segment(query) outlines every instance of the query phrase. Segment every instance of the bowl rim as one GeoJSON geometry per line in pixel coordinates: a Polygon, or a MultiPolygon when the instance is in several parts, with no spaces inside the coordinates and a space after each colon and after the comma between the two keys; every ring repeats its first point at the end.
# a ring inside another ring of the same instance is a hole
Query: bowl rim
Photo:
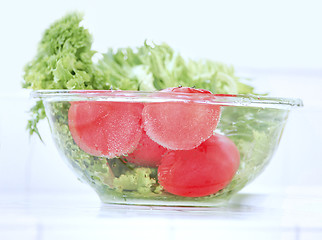
{"type": "Polygon", "coordinates": [[[74,101],[99,101],[122,102],[141,102],[150,103],[173,102],[191,102],[224,106],[234,106],[255,107],[266,108],[289,109],[296,107],[302,107],[303,103],[301,99],[297,98],[288,98],[274,97],[263,95],[239,94],[214,94],[192,93],[149,91],[110,90],[68,90],[65,89],[61,90],[37,90],[31,92],[31,97],[38,99],[52,102],[63,101],[73,102],[74,101]]]}

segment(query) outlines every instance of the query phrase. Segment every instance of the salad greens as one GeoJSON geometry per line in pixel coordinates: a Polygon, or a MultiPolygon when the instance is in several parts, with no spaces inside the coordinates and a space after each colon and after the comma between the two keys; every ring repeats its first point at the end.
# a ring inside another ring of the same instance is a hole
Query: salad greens
{"type": "MultiPolygon", "coordinates": [[[[235,75],[233,67],[221,63],[208,60],[197,61],[184,58],[165,43],[159,45],[146,43],[135,49],[131,48],[109,49],[97,62],[93,62],[93,56],[98,53],[92,49],[92,36],[81,24],[84,16],[78,13],[71,13],[51,25],[45,32],[39,44],[36,56],[25,66],[23,87],[36,90],[45,89],[89,89],[106,90],[111,89],[153,91],[176,86],[185,86],[206,89],[219,94],[254,94],[253,87],[242,82],[240,78],[235,75]]],[[[51,102],[46,104],[47,116],[41,99],[31,109],[31,118],[26,126],[31,134],[35,133],[40,136],[37,126],[38,122],[47,117],[50,121],[55,142],[62,151],[69,164],[77,173],[79,177],[89,183],[101,194],[101,199],[107,197],[109,193],[120,198],[129,197],[134,197],[175,200],[185,201],[182,197],[164,193],[158,181],[156,168],[138,167],[131,164],[120,158],[109,159],[89,155],[80,149],[74,141],[68,126],[68,111],[71,103],[65,102],[51,102]]],[[[239,190],[259,173],[267,163],[277,144],[273,139],[278,139],[284,126],[283,123],[287,117],[287,111],[275,109],[261,109],[241,107],[224,107],[222,111],[222,117],[216,130],[233,140],[240,152],[240,167],[231,183],[225,188],[216,194],[217,199],[225,198],[239,190]]],[[[208,197],[196,198],[202,201],[208,201],[208,197]]]]}
{"type": "Polygon", "coordinates": [[[35,89],[92,89],[94,78],[94,67],[92,62],[92,58],[95,52],[91,50],[92,42],[92,37],[87,30],[79,25],[82,20],[82,15],[75,13],[68,15],[56,22],[48,29],[45,32],[42,39],[39,44],[37,54],[35,57],[30,63],[26,65],[25,70],[23,87],[35,89]]]}
{"type": "MultiPolygon", "coordinates": [[[[105,90],[109,89],[153,91],[175,86],[184,86],[208,89],[214,93],[231,94],[253,93],[253,87],[245,84],[235,75],[233,67],[221,63],[208,60],[193,61],[185,59],[165,43],[158,45],[154,44],[150,45],[145,42],[142,46],[135,49],[129,48],[123,48],[115,50],[109,49],[107,53],[103,53],[103,58],[95,64],[92,59],[95,53],[100,54],[92,50],[92,35],[80,24],[84,17],[78,13],[71,13],[51,25],[45,32],[39,44],[37,53],[34,59],[25,66],[23,87],[35,90],[46,89],[92,89],[105,90]]],[[[39,134],[36,123],[45,118],[43,103],[39,102],[31,109],[31,118],[27,126],[31,134],[35,133],[39,134]]]]}

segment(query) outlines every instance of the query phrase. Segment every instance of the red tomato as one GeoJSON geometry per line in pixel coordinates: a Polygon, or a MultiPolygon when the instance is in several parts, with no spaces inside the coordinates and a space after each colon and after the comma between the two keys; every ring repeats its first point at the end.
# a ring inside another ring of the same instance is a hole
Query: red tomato
{"type": "Polygon", "coordinates": [[[136,149],[131,153],[126,158],[129,162],[134,163],[140,166],[151,167],[156,167],[160,165],[162,157],[165,153],[168,150],[165,148],[153,141],[143,132],[141,139],[136,149]]]}
{"type": "MultiPolygon", "coordinates": [[[[174,102],[152,103],[146,104],[142,114],[144,129],[149,137],[154,141],[166,148],[173,150],[189,150],[198,146],[213,135],[213,132],[217,126],[220,118],[220,106],[198,103],[191,101],[185,102],[174,102]]],[[[211,96],[211,92],[201,89],[179,87],[181,88],[171,88],[162,91],[167,92],[172,92],[193,93],[206,94],[211,96]]]]}
{"type": "Polygon", "coordinates": [[[131,152],[136,148],[140,140],[142,133],[141,123],[143,105],[139,103],[107,102],[97,102],[86,101],[82,102],[72,102],[68,115],[68,123],[71,134],[76,144],[84,151],[95,156],[103,156],[109,158],[117,157],[131,152]]]}
{"type": "Polygon", "coordinates": [[[162,162],[158,169],[158,176],[159,182],[166,191],[173,194],[186,197],[200,197],[210,195],[215,193],[222,189],[230,183],[236,172],[239,166],[240,158],[239,152],[235,144],[230,139],[223,135],[215,134],[210,138],[198,147],[192,150],[180,151],[170,151],[164,155],[162,162]]]}

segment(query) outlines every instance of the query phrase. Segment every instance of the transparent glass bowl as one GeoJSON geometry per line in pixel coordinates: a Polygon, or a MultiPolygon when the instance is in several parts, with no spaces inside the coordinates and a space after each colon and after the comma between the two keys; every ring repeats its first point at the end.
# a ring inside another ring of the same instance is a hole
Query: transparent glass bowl
{"type": "Polygon", "coordinates": [[[226,202],[232,196],[261,173],[269,162],[279,143],[289,112],[292,108],[302,106],[302,101],[298,99],[274,98],[261,96],[192,94],[186,93],[146,92],[124,91],[42,90],[32,92],[33,97],[43,100],[56,146],[68,165],[81,181],[90,185],[98,194],[102,202],[112,204],[125,204],[171,206],[215,206],[226,202]],[[141,144],[141,139],[144,133],[157,146],[143,146],[140,153],[130,161],[131,155],[141,144]],[[217,136],[232,142],[235,147],[218,146],[217,136]],[[142,158],[159,155],[160,159],[148,165],[142,158]],[[181,137],[177,146],[166,142],[181,137]],[[217,121],[216,117],[208,117],[208,114],[216,114],[220,117],[219,124],[211,121],[217,121]],[[211,135],[197,136],[209,130],[210,125],[211,135]],[[191,145],[188,141],[197,137],[199,140],[191,145]],[[237,149],[238,157],[228,157],[237,149]],[[165,122],[165,126],[159,123],[158,115],[165,122]],[[147,117],[149,106],[155,106],[147,117]],[[187,134],[186,141],[182,141],[182,135],[187,134]],[[175,130],[171,132],[170,124],[175,130]],[[212,143],[209,139],[215,139],[212,143]]]}

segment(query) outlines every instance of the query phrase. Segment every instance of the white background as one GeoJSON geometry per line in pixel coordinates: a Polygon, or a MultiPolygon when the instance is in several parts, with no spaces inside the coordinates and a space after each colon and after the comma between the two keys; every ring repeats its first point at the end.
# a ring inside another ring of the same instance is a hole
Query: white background
{"type": "Polygon", "coordinates": [[[103,52],[110,48],[142,45],[145,39],[157,42],[165,42],[189,59],[207,58],[224,62],[235,66],[237,72],[242,76],[253,77],[255,86],[264,91],[269,91],[273,96],[302,98],[305,107],[292,112],[279,148],[267,170],[244,191],[267,192],[271,189],[293,187],[309,188],[322,186],[322,128],[321,124],[322,112],[322,33],[321,29],[322,17],[322,2],[317,0],[295,1],[257,1],[253,0],[239,1],[129,1],[69,1],[65,0],[47,1],[34,0],[24,1],[0,1],[0,153],[0,193],[10,192],[31,193],[58,192],[57,193],[69,192],[95,194],[91,189],[78,181],[64,164],[54,147],[46,120],[39,127],[45,143],[41,143],[37,137],[29,137],[25,129],[28,116],[27,112],[32,104],[28,91],[21,89],[23,66],[34,57],[40,39],[44,30],[54,21],[69,11],[79,10],[85,13],[84,24],[94,36],[94,49],[103,52]]]}

